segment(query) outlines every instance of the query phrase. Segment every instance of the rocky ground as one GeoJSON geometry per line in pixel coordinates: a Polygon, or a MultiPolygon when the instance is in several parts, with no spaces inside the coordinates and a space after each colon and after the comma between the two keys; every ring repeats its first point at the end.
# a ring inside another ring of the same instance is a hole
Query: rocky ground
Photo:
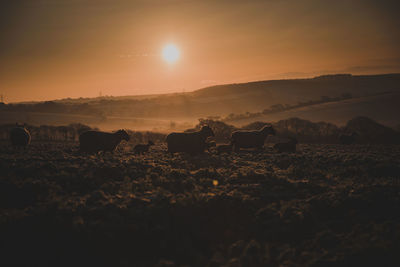
{"type": "Polygon", "coordinates": [[[134,155],[130,146],[122,146],[115,154],[95,155],[78,155],[76,144],[48,143],[34,143],[25,151],[17,151],[6,145],[0,146],[0,222],[1,266],[8,266],[241,266],[400,266],[400,146],[336,145],[299,145],[299,152],[292,154],[278,154],[268,147],[262,152],[245,152],[220,155],[209,153],[194,157],[182,154],[168,155],[163,144],[153,147],[151,152],[143,156],[134,155]]]}

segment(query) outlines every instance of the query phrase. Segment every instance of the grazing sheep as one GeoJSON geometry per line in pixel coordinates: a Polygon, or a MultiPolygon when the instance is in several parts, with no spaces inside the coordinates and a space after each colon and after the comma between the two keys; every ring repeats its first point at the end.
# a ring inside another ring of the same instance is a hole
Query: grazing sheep
{"type": "Polygon", "coordinates": [[[231,140],[231,144],[233,144],[235,151],[239,151],[241,147],[242,148],[253,148],[262,149],[266,138],[269,135],[275,135],[275,131],[272,126],[264,126],[261,130],[255,131],[236,131],[232,133],[231,140]]]}
{"type": "Polygon", "coordinates": [[[184,152],[188,153],[192,155],[196,154],[203,153],[205,149],[207,149],[206,139],[211,136],[214,136],[214,132],[212,130],[209,126],[203,126],[200,131],[188,133],[171,133],[166,137],[166,141],[168,146],[168,152],[171,153],[180,152],[184,152]]]}
{"type": "Polygon", "coordinates": [[[80,146],[80,152],[89,152],[96,153],[100,151],[108,152],[107,151],[113,152],[119,143],[123,140],[129,141],[130,138],[128,134],[125,130],[118,130],[117,132],[111,133],[104,132],[98,131],[94,131],[90,130],[92,131],[87,131],[83,133],[79,136],[80,146]]]}
{"type": "Polygon", "coordinates": [[[280,153],[285,152],[291,153],[295,153],[296,151],[296,145],[298,142],[295,138],[291,138],[291,140],[287,142],[277,143],[272,147],[280,153]]]}
{"type": "Polygon", "coordinates": [[[16,147],[14,148],[21,147],[26,148],[29,144],[31,140],[31,137],[29,132],[24,126],[20,126],[17,124],[16,123],[16,127],[12,128],[10,132],[10,139],[12,146],[16,147]]]}
{"type": "Polygon", "coordinates": [[[350,134],[342,134],[339,136],[339,140],[341,144],[348,145],[355,143],[356,139],[359,135],[355,132],[354,132],[350,134]]]}
{"type": "Polygon", "coordinates": [[[134,148],[134,153],[137,154],[141,154],[145,153],[149,151],[150,146],[154,145],[155,144],[151,141],[148,141],[148,144],[137,144],[134,148]]]}
{"type": "Polygon", "coordinates": [[[217,154],[227,153],[231,153],[232,151],[233,145],[231,144],[220,144],[222,145],[218,145],[216,149],[217,149],[217,154]]]}

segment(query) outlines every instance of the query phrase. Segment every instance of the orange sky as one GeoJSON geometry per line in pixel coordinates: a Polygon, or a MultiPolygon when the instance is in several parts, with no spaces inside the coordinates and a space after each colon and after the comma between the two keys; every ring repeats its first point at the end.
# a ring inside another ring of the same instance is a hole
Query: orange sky
{"type": "Polygon", "coordinates": [[[288,0],[257,0],[253,1],[223,0],[184,1],[172,0],[79,0],[37,0],[33,1],[10,1],[2,6],[0,13],[0,93],[4,95],[6,102],[34,100],[45,100],[70,97],[89,97],[98,96],[100,91],[105,95],[130,95],[189,91],[214,84],[278,78],[308,77],[320,74],[343,72],[356,74],[373,73],[400,72],[400,22],[397,1],[349,0],[328,1],[316,0],[294,1],[288,0]],[[170,65],[161,59],[163,44],[174,43],[180,48],[181,56],[177,63],[170,65]]]}

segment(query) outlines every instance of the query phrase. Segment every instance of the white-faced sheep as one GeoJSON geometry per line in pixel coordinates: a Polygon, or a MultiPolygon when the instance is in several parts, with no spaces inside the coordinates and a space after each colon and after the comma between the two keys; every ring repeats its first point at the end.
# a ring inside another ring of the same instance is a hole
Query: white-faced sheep
{"type": "Polygon", "coordinates": [[[233,145],[231,144],[221,144],[216,147],[217,153],[218,154],[227,153],[231,153],[232,151],[233,145]]]}
{"type": "Polygon", "coordinates": [[[148,141],[148,144],[139,144],[135,145],[134,149],[133,149],[135,154],[143,154],[149,151],[150,146],[154,145],[154,143],[152,141],[148,141]]]}
{"type": "Polygon", "coordinates": [[[16,147],[15,148],[19,147],[26,148],[29,144],[31,140],[31,137],[29,132],[25,127],[17,125],[16,123],[16,127],[12,128],[10,132],[10,139],[12,146],[16,147]]]}
{"type": "Polygon", "coordinates": [[[342,134],[339,136],[339,140],[341,144],[348,145],[355,143],[356,139],[358,136],[359,135],[355,132],[354,132],[350,134],[342,134]]]}
{"type": "Polygon", "coordinates": [[[296,144],[298,143],[297,139],[293,138],[292,138],[287,142],[276,143],[273,147],[274,149],[280,153],[286,152],[289,153],[295,153],[296,151],[296,144]]]}
{"type": "Polygon", "coordinates": [[[233,144],[235,151],[239,151],[241,147],[242,148],[253,148],[262,149],[264,145],[265,138],[269,135],[275,135],[275,131],[272,126],[264,126],[261,130],[255,131],[236,131],[232,133],[231,140],[231,144],[233,144]]]}
{"type": "Polygon", "coordinates": [[[214,132],[212,130],[209,126],[203,126],[200,131],[188,133],[171,133],[166,137],[166,141],[168,146],[168,152],[171,153],[180,152],[184,152],[188,153],[192,155],[196,154],[203,153],[205,149],[207,149],[206,139],[211,136],[214,136],[214,132]]]}
{"type": "Polygon", "coordinates": [[[94,131],[90,130],[92,131],[87,131],[83,133],[79,136],[80,148],[80,152],[85,152],[96,153],[100,151],[108,152],[107,151],[113,152],[117,146],[122,140],[129,141],[130,138],[128,134],[125,130],[118,130],[117,132],[111,133],[104,132],[98,131],[94,131]]]}

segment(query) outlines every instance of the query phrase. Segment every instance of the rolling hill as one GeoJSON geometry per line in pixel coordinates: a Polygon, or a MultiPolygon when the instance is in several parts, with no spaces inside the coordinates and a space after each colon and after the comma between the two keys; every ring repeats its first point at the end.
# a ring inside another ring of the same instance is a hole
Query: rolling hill
{"type": "MultiPolygon", "coordinates": [[[[179,128],[179,122],[186,127],[188,123],[195,123],[199,117],[216,116],[224,117],[232,113],[260,112],[274,105],[293,106],[301,104],[301,108],[293,109],[254,119],[271,121],[291,117],[299,117],[311,120],[323,120],[340,124],[356,116],[368,116],[380,122],[391,125],[400,125],[399,113],[400,93],[400,74],[365,75],[359,76],[346,74],[326,75],[308,79],[275,80],[213,86],[186,93],[139,96],[130,96],[70,99],[41,102],[2,104],[0,108],[0,123],[11,123],[16,121],[37,124],[45,124],[52,113],[55,117],[51,119],[52,124],[60,125],[66,122],[82,122],[105,129],[110,128],[127,127],[152,129],[173,126],[179,128]],[[329,98],[339,99],[332,102],[315,104],[315,101],[329,98]],[[85,121],[75,121],[81,119],[85,121]]],[[[248,120],[233,122],[238,124],[250,122],[248,120]]]]}
{"type": "Polygon", "coordinates": [[[255,121],[276,121],[293,117],[297,117],[313,121],[324,121],[336,124],[341,126],[354,117],[361,116],[369,117],[386,125],[394,127],[400,124],[400,119],[398,114],[400,114],[400,92],[395,92],[376,95],[358,97],[349,99],[305,106],[284,111],[241,119],[234,120],[228,122],[236,126],[242,126],[255,121]]]}

